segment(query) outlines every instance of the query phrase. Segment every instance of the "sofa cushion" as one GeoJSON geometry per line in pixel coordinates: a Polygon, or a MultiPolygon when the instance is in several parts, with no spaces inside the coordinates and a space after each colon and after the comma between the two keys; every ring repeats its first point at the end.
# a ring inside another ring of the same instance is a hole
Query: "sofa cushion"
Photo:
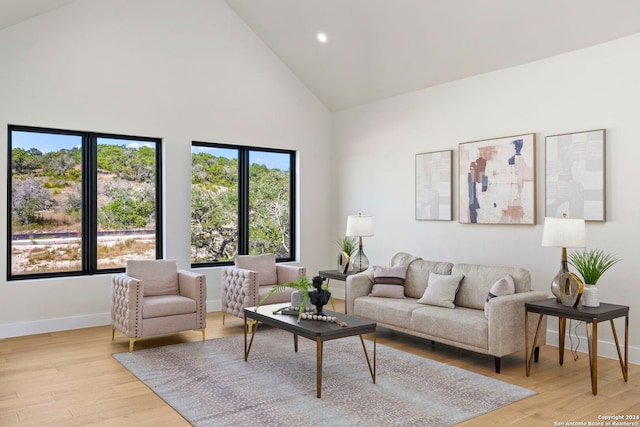
{"type": "Polygon", "coordinates": [[[418,299],[422,297],[427,286],[427,280],[431,272],[439,274],[451,274],[453,264],[449,262],[438,262],[423,260],[424,259],[402,252],[395,254],[389,262],[389,266],[408,265],[405,280],[405,296],[418,299]]]}
{"type": "Polygon", "coordinates": [[[463,276],[458,274],[456,275],[445,275],[437,274],[432,272],[429,275],[428,285],[422,297],[417,302],[421,304],[431,305],[449,308],[455,308],[454,300],[463,276]]]}
{"type": "Polygon", "coordinates": [[[500,279],[493,284],[490,290],[485,302],[484,309],[485,316],[488,320],[488,311],[489,303],[493,298],[501,296],[508,295],[515,293],[515,286],[513,280],[511,276],[507,274],[506,276],[500,279]]]}
{"type": "Polygon", "coordinates": [[[482,310],[469,309],[462,307],[457,307],[453,310],[446,308],[434,306],[428,306],[422,305],[421,308],[413,310],[411,320],[410,329],[414,331],[438,338],[442,338],[446,342],[453,342],[488,350],[489,342],[488,335],[489,327],[482,310]]]}
{"type": "Polygon", "coordinates": [[[258,286],[269,285],[273,285],[277,284],[277,271],[275,254],[264,254],[262,255],[236,255],[235,262],[236,267],[243,269],[254,271],[257,273],[258,286]]]}
{"type": "Polygon", "coordinates": [[[424,306],[417,303],[417,300],[412,298],[400,298],[398,299],[363,296],[355,300],[353,313],[348,314],[403,328],[410,328],[411,316],[412,311],[416,309],[424,306]]]}
{"type": "Polygon", "coordinates": [[[375,297],[398,298],[404,298],[404,289],[405,277],[407,269],[406,264],[393,267],[387,267],[373,266],[374,282],[371,293],[368,295],[375,297]]]}
{"type": "Polygon", "coordinates": [[[491,287],[494,283],[508,274],[513,278],[516,293],[525,292],[530,290],[531,284],[530,273],[526,270],[521,268],[466,264],[455,264],[452,270],[452,274],[463,274],[464,278],[462,281],[454,303],[459,306],[483,310],[485,301],[491,287]]]}
{"type": "Polygon", "coordinates": [[[179,293],[178,270],[177,260],[128,260],[126,267],[126,274],[139,280],[143,283],[143,296],[172,295],[176,295],[179,293]]]}
{"type": "Polygon", "coordinates": [[[151,296],[143,298],[142,314],[143,318],[151,318],[184,314],[195,313],[196,311],[197,305],[195,300],[179,295],[164,295],[160,296],[151,296]]]}

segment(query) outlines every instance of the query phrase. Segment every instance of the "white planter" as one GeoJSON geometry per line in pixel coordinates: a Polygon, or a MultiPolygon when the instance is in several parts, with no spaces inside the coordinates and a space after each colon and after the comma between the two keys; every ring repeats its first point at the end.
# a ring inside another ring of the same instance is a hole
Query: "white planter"
{"type": "Polygon", "coordinates": [[[590,284],[585,284],[581,300],[582,306],[589,307],[600,307],[600,302],[599,291],[596,285],[590,284]]]}
{"type": "MultiPolygon", "coordinates": [[[[299,308],[302,304],[304,297],[304,295],[302,291],[298,290],[294,290],[291,294],[291,307],[299,308]]],[[[309,303],[309,301],[307,301],[304,306],[306,307],[309,303]]]]}

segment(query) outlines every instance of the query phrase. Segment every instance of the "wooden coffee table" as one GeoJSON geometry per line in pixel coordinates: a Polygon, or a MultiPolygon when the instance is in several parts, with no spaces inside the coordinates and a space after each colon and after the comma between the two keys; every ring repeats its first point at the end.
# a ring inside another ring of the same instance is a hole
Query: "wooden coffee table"
{"type": "Polygon", "coordinates": [[[251,347],[258,325],[252,328],[250,341],[248,341],[248,321],[254,320],[279,329],[293,333],[294,351],[298,352],[298,335],[316,342],[316,361],[317,369],[316,378],[317,398],[321,398],[322,377],[323,343],[326,341],[358,335],[360,339],[373,383],[375,384],[376,368],[376,323],[371,321],[327,310],[323,313],[336,317],[346,324],[346,326],[322,321],[301,319],[298,324],[296,315],[278,314],[277,310],[290,304],[276,304],[244,308],[244,358],[247,362],[251,347]],[[363,334],[373,333],[373,345],[372,364],[363,338],[363,334]]]}

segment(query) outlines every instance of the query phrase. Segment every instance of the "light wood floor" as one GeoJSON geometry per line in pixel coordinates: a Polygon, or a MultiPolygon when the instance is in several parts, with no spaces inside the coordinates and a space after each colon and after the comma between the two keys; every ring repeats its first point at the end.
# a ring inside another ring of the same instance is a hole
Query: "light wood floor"
{"type": "MultiPolygon", "coordinates": [[[[111,326],[104,326],[75,330],[13,338],[0,340],[0,426],[189,426],[186,421],[116,361],[111,354],[128,351],[128,339],[117,332],[115,341],[111,341],[111,326]]],[[[552,426],[568,421],[597,422],[599,416],[616,415],[640,416],[640,365],[629,365],[629,382],[624,382],[618,360],[599,358],[598,395],[591,394],[588,356],[581,352],[576,362],[567,350],[563,367],[559,365],[557,347],[543,346],[540,353],[540,363],[534,364],[530,377],[525,377],[524,352],[504,357],[500,374],[495,374],[493,358],[414,338],[380,328],[377,342],[405,351],[534,390],[536,395],[461,424],[461,426],[552,426]]],[[[223,328],[221,312],[208,314],[207,339],[242,333],[242,320],[228,316],[223,328]]],[[[147,339],[136,343],[136,349],[200,340],[200,332],[189,332],[147,339]]]]}

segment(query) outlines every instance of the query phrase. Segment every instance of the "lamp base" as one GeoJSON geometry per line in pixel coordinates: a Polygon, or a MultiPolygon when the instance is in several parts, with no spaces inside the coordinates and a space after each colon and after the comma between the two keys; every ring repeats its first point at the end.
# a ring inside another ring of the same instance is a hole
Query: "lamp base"
{"type": "Polygon", "coordinates": [[[367,257],[364,253],[361,247],[355,252],[355,254],[351,256],[350,263],[354,268],[355,272],[361,272],[369,268],[369,261],[367,257]]]}

